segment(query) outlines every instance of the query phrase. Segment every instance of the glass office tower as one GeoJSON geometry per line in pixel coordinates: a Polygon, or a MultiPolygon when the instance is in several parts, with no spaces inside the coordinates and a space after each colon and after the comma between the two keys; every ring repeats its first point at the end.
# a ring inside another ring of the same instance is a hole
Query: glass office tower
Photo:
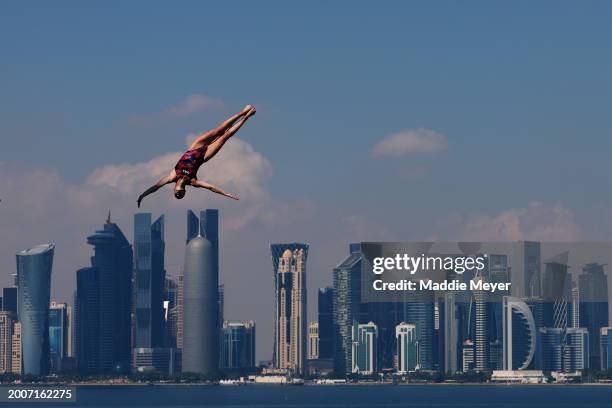
{"type": "Polygon", "coordinates": [[[318,359],[333,359],[333,288],[329,287],[325,288],[320,288],[318,292],[318,328],[319,348],[318,359]]]}
{"type": "Polygon", "coordinates": [[[134,348],[152,348],[164,346],[164,319],[163,306],[165,277],[164,260],[165,243],[164,238],[164,215],[160,216],[156,221],[151,223],[151,213],[136,213],[134,217],[134,257],[135,297],[135,331],[134,348]]]}
{"type": "Polygon", "coordinates": [[[49,373],[50,352],[49,347],[49,310],[51,275],[55,244],[43,244],[17,253],[18,319],[21,324],[22,336],[22,370],[23,374],[44,375],[49,373]]]}
{"type": "Polygon", "coordinates": [[[131,246],[117,224],[112,223],[109,216],[103,228],[87,238],[87,242],[94,247],[94,254],[91,258],[91,268],[82,269],[77,272],[77,323],[80,336],[77,359],[80,370],[93,374],[127,374],[130,369],[131,344],[132,270],[133,255],[131,246]]]}
{"type": "Polygon", "coordinates": [[[337,267],[333,269],[333,317],[334,333],[333,337],[334,345],[334,371],[340,374],[347,374],[352,372],[352,328],[354,323],[359,321],[360,313],[361,268],[362,256],[359,244],[351,244],[349,248],[349,255],[337,267]]]}
{"type": "Polygon", "coordinates": [[[65,303],[61,303],[51,302],[49,313],[49,331],[50,353],[51,371],[56,372],[60,371],[62,367],[62,360],[68,356],[68,341],[69,335],[68,312],[68,305],[65,303]]]}
{"type": "Polygon", "coordinates": [[[255,368],[255,325],[254,321],[236,322],[225,321],[222,328],[221,351],[221,368],[242,369],[255,368]]]}

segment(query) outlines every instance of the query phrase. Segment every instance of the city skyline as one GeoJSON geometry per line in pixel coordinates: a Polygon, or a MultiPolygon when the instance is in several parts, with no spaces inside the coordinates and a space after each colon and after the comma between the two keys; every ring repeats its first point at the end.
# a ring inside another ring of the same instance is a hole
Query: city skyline
{"type": "MultiPolygon", "coordinates": [[[[462,253],[476,254],[486,248],[500,252],[486,256],[485,269],[470,278],[483,281],[502,281],[511,277],[521,284],[499,299],[480,289],[465,293],[450,291],[442,296],[420,291],[403,300],[377,302],[359,289],[371,272],[371,256],[387,244],[395,251],[402,251],[398,243],[350,244],[348,257],[331,272],[333,286],[316,291],[319,313],[313,331],[307,332],[306,295],[308,245],[299,243],[270,244],[273,263],[276,306],[276,335],[273,363],[276,368],[299,374],[307,372],[307,347],[316,348],[311,358],[319,360],[319,329],[329,320],[330,306],[336,369],[350,365],[346,373],[372,374],[393,367],[403,373],[419,370],[448,371],[455,358],[463,370],[490,371],[503,368],[507,370],[542,370],[569,373],[591,368],[598,369],[607,363],[608,289],[605,257],[597,256],[598,243],[548,243],[519,241],[508,243],[432,243],[424,251],[448,249],[449,245],[462,253]],[[578,261],[581,266],[573,275],[568,272],[578,261]],[[403,339],[410,330],[410,345],[403,339]],[[351,349],[344,351],[341,345],[349,343],[351,349]],[[350,334],[343,335],[344,328],[350,329],[350,334]]],[[[223,321],[224,289],[219,283],[220,260],[218,243],[221,227],[218,210],[208,208],[197,216],[191,210],[187,212],[187,233],[184,281],[176,287],[164,278],[162,298],[149,306],[148,316],[154,316],[156,309],[165,316],[162,329],[143,347],[137,330],[151,327],[138,322],[138,298],[143,291],[131,289],[132,276],[139,289],[151,288],[151,270],[164,271],[163,214],[153,224],[149,213],[135,213],[134,223],[140,226],[133,245],[141,255],[133,256],[132,246],[109,214],[103,227],[87,237],[87,242],[95,247],[90,265],[77,271],[77,295],[75,299],[77,356],[85,352],[85,361],[76,360],[81,373],[122,373],[133,370],[140,372],[139,364],[169,364],[170,373],[177,372],[176,360],[182,356],[167,345],[165,302],[182,295],[188,307],[183,312],[183,330],[189,340],[183,349],[189,371],[214,373],[219,365],[253,368],[255,342],[253,321],[238,323],[223,321]],[[119,323],[124,333],[110,342],[108,323],[130,310],[132,327],[127,331],[127,323],[119,323]],[[130,338],[135,344],[133,363],[121,361],[130,338]],[[110,366],[104,363],[103,352],[117,360],[110,366]],[[139,273],[147,272],[147,285],[141,285],[139,273]],[[111,291],[116,296],[127,295],[129,299],[109,300],[111,291]],[[114,352],[104,348],[113,344],[114,352]],[[192,365],[200,359],[203,365],[192,365]],[[102,310],[111,305],[118,308],[102,310]]],[[[39,350],[26,341],[22,347],[24,373],[39,374],[60,370],[71,340],[67,327],[71,313],[70,305],[50,300],[50,286],[34,289],[32,277],[42,274],[50,281],[54,244],[44,244],[17,253],[17,282],[19,322],[25,319],[16,331],[47,333],[39,350]],[[35,360],[49,361],[36,369],[31,356],[41,352],[49,357],[35,360]],[[31,312],[39,313],[48,323],[27,316],[31,312]]],[[[11,335],[13,297],[11,288],[4,288],[5,309],[0,329],[4,350],[11,335]]],[[[408,248],[424,248],[420,243],[407,243],[408,248]]],[[[452,270],[447,280],[463,276],[452,270]]]]}

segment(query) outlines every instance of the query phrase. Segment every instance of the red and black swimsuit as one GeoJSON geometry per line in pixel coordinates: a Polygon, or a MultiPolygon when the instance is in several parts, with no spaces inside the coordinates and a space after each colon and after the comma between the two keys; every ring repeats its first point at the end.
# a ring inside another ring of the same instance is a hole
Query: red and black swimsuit
{"type": "Polygon", "coordinates": [[[192,179],[197,179],[197,173],[199,168],[204,162],[205,153],[207,149],[205,145],[201,147],[196,149],[189,150],[183,154],[178,162],[175,167],[176,174],[179,176],[186,176],[192,179]]]}

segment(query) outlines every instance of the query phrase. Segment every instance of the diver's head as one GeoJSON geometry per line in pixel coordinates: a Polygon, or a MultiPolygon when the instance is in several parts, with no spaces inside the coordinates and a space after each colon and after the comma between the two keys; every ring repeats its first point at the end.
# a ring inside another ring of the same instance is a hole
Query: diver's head
{"type": "Polygon", "coordinates": [[[185,195],[186,193],[185,186],[188,182],[188,177],[180,177],[176,182],[174,190],[174,195],[176,199],[182,199],[185,195]]]}

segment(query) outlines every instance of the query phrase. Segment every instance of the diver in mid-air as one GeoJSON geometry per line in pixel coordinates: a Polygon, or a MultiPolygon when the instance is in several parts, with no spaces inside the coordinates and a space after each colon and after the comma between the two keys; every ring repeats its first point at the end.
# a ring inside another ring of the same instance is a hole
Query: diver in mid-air
{"type": "Polygon", "coordinates": [[[237,200],[240,198],[235,195],[224,191],[217,187],[197,179],[197,173],[200,166],[208,161],[218,153],[228,139],[236,133],[249,117],[253,116],[256,112],[255,106],[247,105],[242,111],[234,115],[215,128],[198,136],[190,145],[188,149],[181,157],[173,170],[166,176],[162,178],[154,185],[149,188],[138,197],[137,203],[139,208],[144,197],[153,193],[166,184],[175,183],[174,192],[174,196],[178,199],[182,199],[186,192],[185,188],[189,185],[198,188],[204,188],[221,195],[237,200]]]}

